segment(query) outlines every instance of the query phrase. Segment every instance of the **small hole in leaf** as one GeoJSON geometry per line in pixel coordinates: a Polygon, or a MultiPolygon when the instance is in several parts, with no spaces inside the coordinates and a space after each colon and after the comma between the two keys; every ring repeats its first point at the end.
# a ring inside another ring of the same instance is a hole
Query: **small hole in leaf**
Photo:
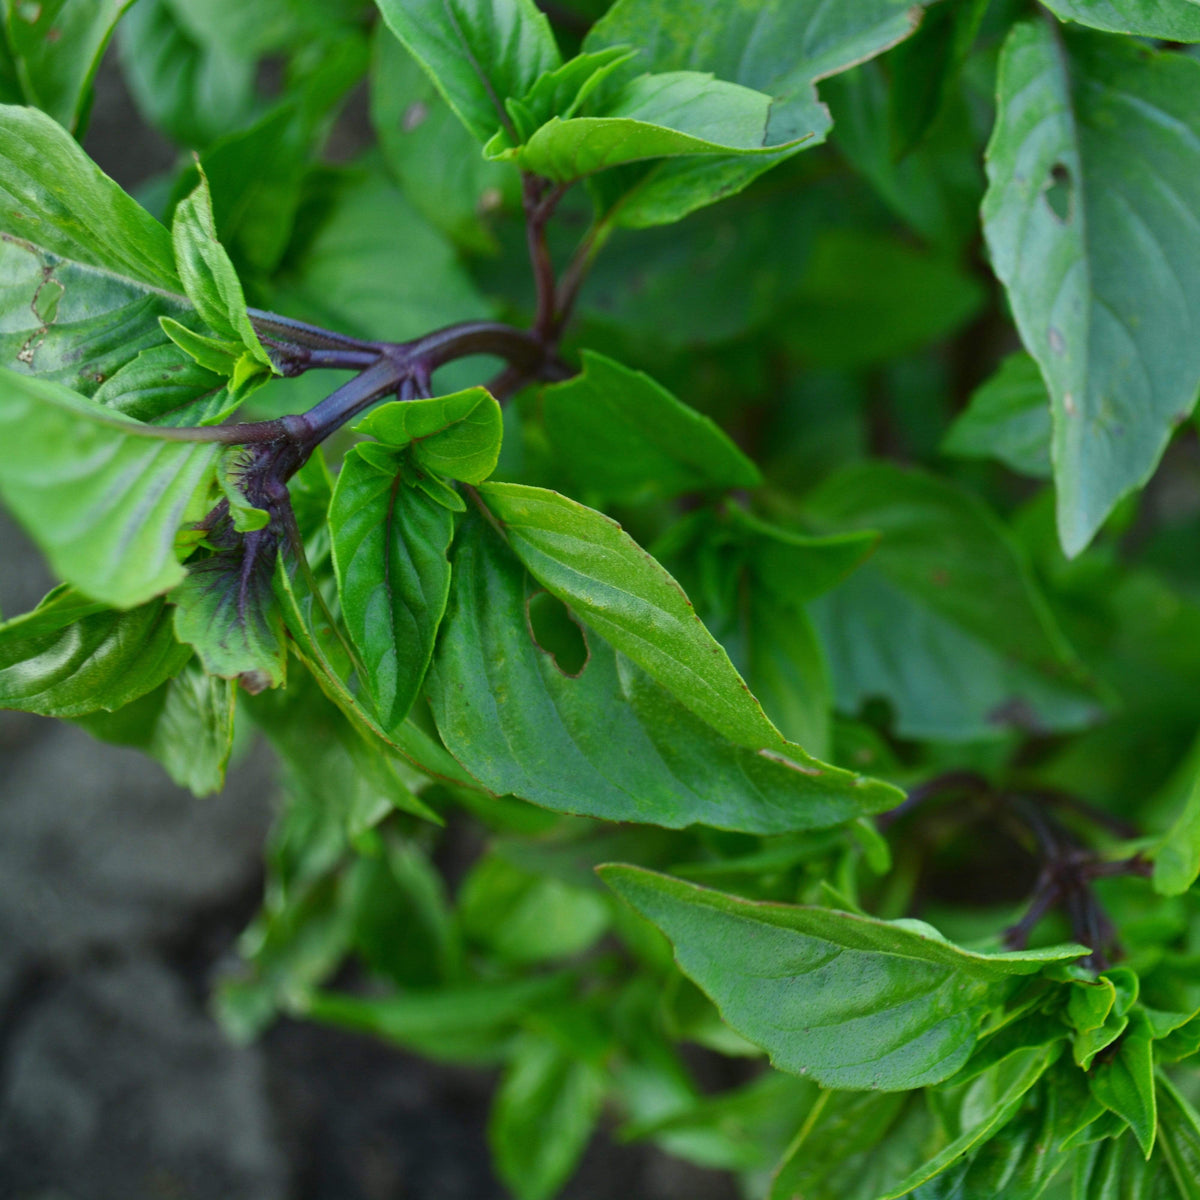
{"type": "Polygon", "coordinates": [[[1074,203],[1074,186],[1070,170],[1062,163],[1057,163],[1051,168],[1048,181],[1043,193],[1047,204],[1056,220],[1063,224],[1069,224],[1072,219],[1074,203]]]}
{"type": "Polygon", "coordinates": [[[559,671],[568,677],[578,677],[586,666],[590,653],[585,633],[563,602],[545,591],[538,591],[527,600],[527,619],[531,635],[538,648],[550,655],[559,671]]]}

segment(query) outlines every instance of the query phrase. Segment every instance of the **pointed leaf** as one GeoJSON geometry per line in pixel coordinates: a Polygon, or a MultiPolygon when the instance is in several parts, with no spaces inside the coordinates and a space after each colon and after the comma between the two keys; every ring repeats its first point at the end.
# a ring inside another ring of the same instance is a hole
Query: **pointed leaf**
{"type": "Polygon", "coordinates": [[[1184,894],[1200,876],[1200,775],[1189,789],[1183,809],[1163,839],[1154,856],[1153,887],[1160,894],[1170,896],[1184,894]]]}
{"type": "MultiPolygon", "coordinates": [[[[1063,946],[1017,953],[980,954],[958,948],[921,921],[890,922],[824,909],[751,902],[630,866],[612,865],[599,868],[604,881],[669,936],[681,968],[713,998],[728,1024],[765,1049],[780,1069],[809,1076],[826,1087],[901,1091],[948,1079],[970,1057],[983,1015],[1011,991],[1012,977],[1035,974],[1046,963],[1075,959],[1088,952],[1080,946],[1063,946]]],[[[1058,1046],[1028,1051],[1028,1089],[1057,1052],[1058,1046]]]]}
{"type": "Polygon", "coordinates": [[[548,20],[530,0],[376,0],[386,23],[423,67],[459,118],[481,143],[508,119],[503,104],[507,98],[519,98],[529,92],[541,74],[559,67],[561,60],[548,20]]]}
{"type": "Polygon", "coordinates": [[[893,789],[806,758],[800,749],[780,740],[781,751],[756,751],[725,740],[591,630],[586,634],[588,657],[578,675],[568,676],[536,642],[527,621],[532,589],[518,564],[493,532],[477,520],[462,528],[456,543],[450,602],[428,683],[436,724],[451,753],[490,791],[511,793],[555,810],[676,827],[697,823],[764,833],[827,826],[894,805],[898,795],[893,789]]]}
{"type": "Polygon", "coordinates": [[[1200,14],[1194,0],[1042,0],[1060,19],[1072,21],[1106,31],[1179,42],[1200,42],[1200,14]]]}
{"type": "Polygon", "coordinates": [[[164,440],[164,431],[126,419],[57,385],[4,370],[0,372],[0,441],[21,451],[0,456],[0,495],[46,554],[57,574],[92,598],[117,607],[131,608],[176,585],[185,575],[175,551],[176,534],[185,522],[199,519],[206,510],[220,447],[214,444],[164,440]]]}
{"type": "Polygon", "coordinates": [[[989,188],[984,207],[985,232],[996,272],[1007,288],[1023,342],[1042,370],[1053,403],[1053,445],[1060,539],[1070,556],[1084,548],[1122,495],[1149,479],[1176,424],[1191,412],[1200,384],[1200,344],[1194,334],[1194,313],[1200,309],[1200,228],[1193,216],[1200,207],[1200,62],[1179,54],[1158,54],[1115,38],[1052,29],[1046,21],[1015,25],[1000,60],[998,118],[988,151],[989,188]]]}
{"type": "Polygon", "coordinates": [[[1093,1065],[1088,1075],[1088,1082],[1093,1096],[1108,1109],[1126,1121],[1132,1129],[1145,1158],[1149,1158],[1154,1144],[1156,1125],[1154,1066],[1151,1029],[1144,1014],[1137,1010],[1130,1015],[1130,1023],[1117,1045],[1115,1055],[1093,1065]]]}
{"type": "Polygon", "coordinates": [[[413,704],[433,652],[434,639],[446,605],[450,582],[450,567],[447,554],[454,530],[453,514],[412,485],[410,468],[395,457],[390,475],[381,472],[354,449],[342,463],[329,514],[333,559],[343,615],[350,635],[366,668],[372,702],[386,729],[400,725],[413,704]]]}
{"type": "Polygon", "coordinates": [[[549,440],[565,470],[589,490],[609,499],[632,503],[648,495],[671,496],[699,488],[755,487],[761,478],[756,467],[711,420],[688,407],[642,372],[633,371],[602,355],[586,350],[582,352],[583,372],[568,381],[545,388],[542,394],[542,414],[549,440]]]}

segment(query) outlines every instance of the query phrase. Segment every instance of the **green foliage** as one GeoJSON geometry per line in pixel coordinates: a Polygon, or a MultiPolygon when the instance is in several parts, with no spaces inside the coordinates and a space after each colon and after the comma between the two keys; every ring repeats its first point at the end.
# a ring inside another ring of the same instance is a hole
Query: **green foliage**
{"type": "Polygon", "coordinates": [[[493,1066],[499,1079],[488,1134],[498,1175],[518,1200],[548,1200],[566,1184],[598,1127],[735,1175],[749,1200],[1176,1200],[1198,1196],[1200,629],[1194,406],[1200,386],[1200,20],[1193,0],[854,0],[571,0],[542,10],[530,0],[0,2],[0,497],[61,581],[35,609],[0,622],[0,706],[74,721],[95,737],[143,751],[197,796],[221,787],[234,746],[260,735],[275,751],[281,791],[262,906],[215,1001],[230,1033],[252,1038],[282,1013],[359,1030],[443,1061],[493,1066]],[[149,187],[153,217],[81,150],[96,68],[112,35],[139,112],[187,154],[149,187]],[[376,148],[326,150],[344,101],[365,78],[376,148]],[[742,1059],[741,1086],[706,1095],[682,1043],[742,1059]]]}

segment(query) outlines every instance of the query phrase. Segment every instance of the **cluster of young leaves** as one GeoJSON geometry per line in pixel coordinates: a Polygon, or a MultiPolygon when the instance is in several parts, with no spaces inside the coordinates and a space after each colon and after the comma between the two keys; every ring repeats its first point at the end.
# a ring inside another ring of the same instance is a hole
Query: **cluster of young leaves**
{"type": "Polygon", "coordinates": [[[747,1195],[773,1200],[1200,1196],[1200,918],[1192,888],[1200,872],[1200,577],[1185,556],[1198,531],[1192,411],[1200,386],[1200,12],[1193,0],[854,0],[624,0],[554,4],[552,21],[528,0],[48,2],[0,1],[0,496],[62,581],[35,609],[0,622],[0,705],[76,721],[98,738],[141,748],[198,795],[221,787],[237,734],[256,729],[277,752],[284,800],[268,851],[268,893],[216,1004],[231,1031],[250,1037],[283,1011],[364,1031],[438,1059],[503,1066],[490,1129],[498,1173],[522,1200],[553,1196],[608,1112],[621,1135],[739,1176],[747,1195]],[[96,69],[114,32],[124,78],[144,118],[192,154],[131,198],[81,150],[96,69]],[[345,99],[365,76],[376,143],[346,163],[328,153],[345,99]],[[680,1050],[684,1042],[746,1063],[740,1087],[706,1096],[680,1050]],[[466,814],[487,832],[486,848],[452,889],[435,866],[466,814]],[[258,90],[268,61],[284,81],[273,97],[258,90]],[[328,984],[350,957],[358,986],[328,984]]]}

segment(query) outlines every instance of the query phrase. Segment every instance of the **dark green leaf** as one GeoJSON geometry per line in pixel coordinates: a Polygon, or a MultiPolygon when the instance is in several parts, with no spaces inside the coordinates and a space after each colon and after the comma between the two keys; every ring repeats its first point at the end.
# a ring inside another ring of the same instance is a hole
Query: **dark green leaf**
{"type": "Polygon", "coordinates": [[[175,609],[175,626],[178,637],[194,647],[208,673],[237,681],[251,693],[283,684],[286,673],[287,649],[282,615],[272,589],[277,551],[274,533],[265,530],[241,536],[224,524],[214,534],[219,549],[211,555],[190,562],[185,580],[169,594],[175,609]]]}
{"type": "Polygon", "coordinates": [[[772,102],[765,143],[774,146],[806,137],[800,145],[772,157],[676,163],[663,162],[605,182],[599,196],[603,219],[632,228],[673,222],[697,208],[742,190],[757,176],[797,150],[821,142],[830,128],[829,114],[817,100],[813,82],[873,56],[911,33],[921,12],[905,0],[872,0],[831,9],[819,0],[775,0],[747,7],[736,0],[687,0],[683,3],[648,3],[643,0],[619,0],[589,33],[584,47],[592,51],[614,46],[633,46],[641,52],[629,65],[628,72],[694,70],[768,94],[772,102]]]}
{"type": "Polygon", "coordinates": [[[0,495],[39,545],[60,577],[94,599],[116,607],[132,608],[180,582],[185,574],[176,551],[176,535],[183,524],[200,519],[207,511],[220,447],[214,444],[163,440],[162,432],[123,417],[58,385],[3,370],[0,374],[0,440],[22,451],[0,457],[0,495]]]}
{"type": "Polygon", "coordinates": [[[1200,229],[1191,217],[1200,206],[1200,63],[1181,55],[1157,54],[1114,38],[1052,29],[1045,21],[1016,25],[1006,44],[999,70],[999,114],[988,152],[989,189],[984,208],[985,231],[996,272],[1007,287],[1023,342],[1040,366],[1052,397],[1059,532],[1064,549],[1072,556],[1084,548],[1120,498],[1150,477],[1175,426],[1190,414],[1200,385],[1200,347],[1192,333],[1193,315],[1200,303],[1200,229]]]}
{"type": "Polygon", "coordinates": [[[387,24],[422,66],[463,123],[480,142],[487,141],[496,129],[508,120],[503,101],[527,95],[541,74],[559,67],[561,60],[548,20],[530,0],[376,0],[387,24]]]}
{"type": "MultiPolygon", "coordinates": [[[[766,1050],[778,1068],[808,1076],[826,1087],[889,1090],[909,1089],[949,1078],[970,1057],[982,1016],[1012,990],[1014,976],[1035,974],[1043,964],[1077,958],[1087,952],[1076,945],[1004,954],[971,953],[944,940],[932,927],[915,921],[889,922],[832,910],[750,902],[634,867],[608,866],[599,869],[606,882],[669,936],[682,969],[713,997],[728,1024],[766,1050]]],[[[1056,1046],[1019,1052],[1000,1066],[1016,1090],[998,1089],[989,1131],[1013,1113],[1021,1095],[1034,1083],[1059,1050],[1056,1046]]],[[[899,1196],[930,1176],[922,1175],[892,1194],[899,1196]]]]}
{"type": "Polygon", "coordinates": [[[1006,358],[995,375],[973,393],[968,407],[954,422],[942,443],[943,453],[965,458],[996,458],[1017,472],[1039,479],[1050,478],[1052,471],[1050,457],[1051,421],[1048,392],[1037,365],[1029,355],[1020,352],[1006,358]]]}
{"type": "Polygon", "coordinates": [[[582,374],[543,390],[542,413],[548,438],[564,469],[590,492],[620,502],[633,503],[651,496],[672,496],[699,488],[754,487],[761,481],[756,467],[712,421],[686,406],[642,372],[633,371],[604,356],[584,350],[582,374]]]}
{"type": "Polygon", "coordinates": [[[453,514],[412,485],[411,469],[396,457],[391,475],[384,474],[354,450],[343,461],[329,515],[333,560],[337,573],[339,597],[347,629],[366,668],[372,702],[386,729],[401,724],[414,701],[433,652],[434,639],[446,605],[451,573],[447,553],[454,531],[453,514]]]}
{"type": "Polygon", "coordinates": [[[527,1034],[518,1043],[493,1102],[488,1134],[499,1176],[520,1200],[549,1200],[570,1177],[585,1149],[598,1121],[607,1081],[605,1073],[594,1064],[569,1055],[562,1046],[547,1037],[527,1034]]]}
{"type": "Polygon", "coordinates": [[[813,761],[774,734],[766,751],[727,741],[588,628],[588,659],[577,678],[565,675],[551,656],[537,645],[525,620],[532,589],[518,564],[492,531],[477,520],[462,530],[456,544],[450,601],[429,681],[437,726],[450,751],[484,786],[563,811],[677,827],[697,823],[767,833],[830,825],[893,805],[899,796],[891,788],[813,761]]]}
{"type": "Polygon", "coordinates": [[[0,625],[0,706],[49,716],[76,717],[100,711],[115,711],[151,692],[180,671],[191,655],[190,647],[180,645],[173,632],[170,614],[160,598],[126,612],[106,610],[65,587],[49,594],[37,609],[0,625]]]}

